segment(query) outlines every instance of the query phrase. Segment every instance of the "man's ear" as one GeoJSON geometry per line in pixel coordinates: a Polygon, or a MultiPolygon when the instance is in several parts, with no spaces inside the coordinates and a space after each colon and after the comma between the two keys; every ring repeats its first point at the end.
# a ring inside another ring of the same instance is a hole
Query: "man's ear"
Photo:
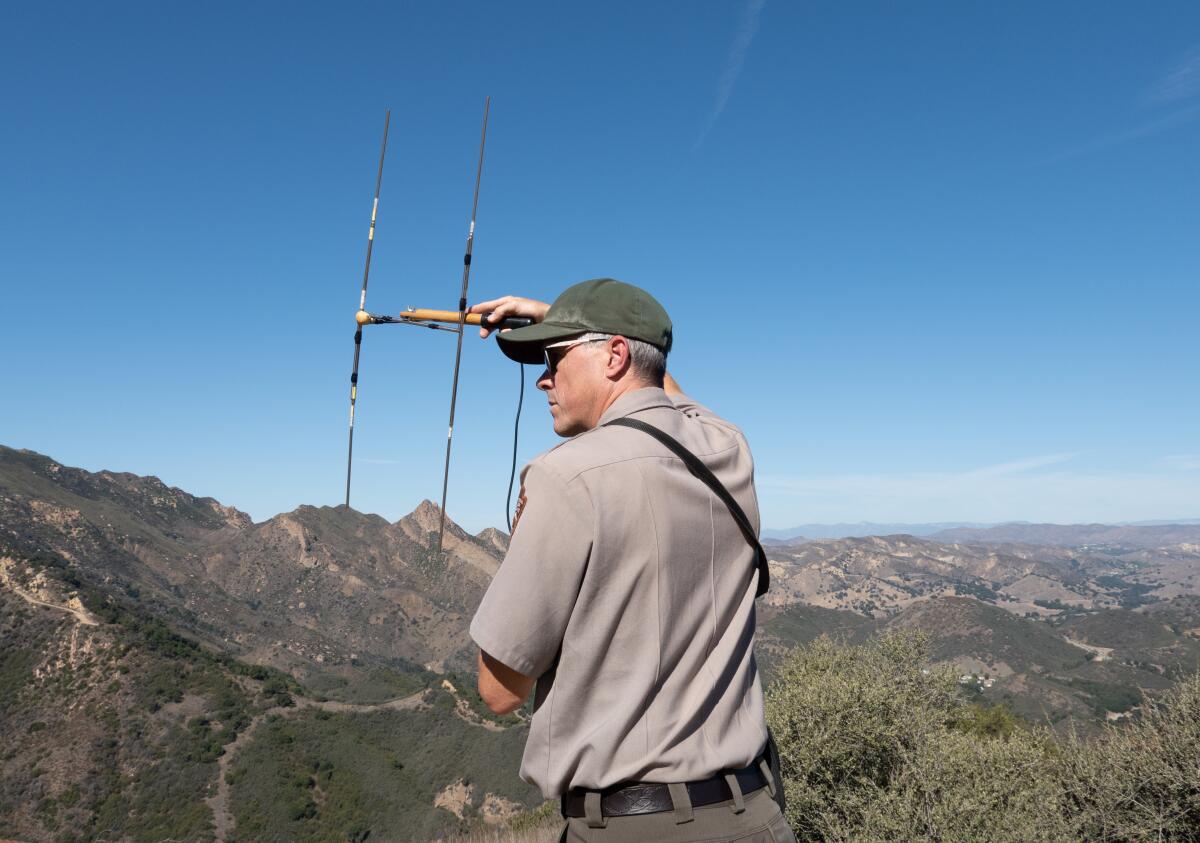
{"type": "Polygon", "coordinates": [[[610,342],[606,363],[605,374],[610,380],[615,380],[623,376],[630,366],[631,362],[629,345],[625,337],[617,335],[610,342]]]}

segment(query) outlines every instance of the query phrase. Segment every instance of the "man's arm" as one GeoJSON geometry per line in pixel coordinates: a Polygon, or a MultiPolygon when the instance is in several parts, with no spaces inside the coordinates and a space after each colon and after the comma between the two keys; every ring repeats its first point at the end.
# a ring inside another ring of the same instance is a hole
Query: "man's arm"
{"type": "Polygon", "coordinates": [[[524,471],[522,481],[527,493],[527,503],[504,560],[485,593],[470,626],[470,635],[482,652],[479,658],[479,696],[496,713],[515,711],[530,694],[536,679],[551,669],[562,646],[591,552],[593,516],[590,498],[580,486],[569,483],[544,461],[536,460],[524,471]]]}
{"type": "Polygon", "coordinates": [[[484,702],[493,713],[500,715],[511,713],[520,707],[528,697],[535,683],[535,679],[521,674],[498,661],[481,649],[479,653],[478,662],[479,677],[478,682],[478,691],[484,702]]]}

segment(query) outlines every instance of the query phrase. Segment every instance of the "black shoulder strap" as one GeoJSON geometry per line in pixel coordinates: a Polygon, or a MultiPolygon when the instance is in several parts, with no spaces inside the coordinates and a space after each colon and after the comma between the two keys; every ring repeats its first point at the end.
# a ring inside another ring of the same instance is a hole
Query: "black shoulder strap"
{"type": "Polygon", "coordinates": [[[756,597],[765,594],[769,587],[769,572],[766,555],[744,511],[725,487],[698,457],[675,439],[663,431],[642,421],[622,416],[609,422],[602,426],[622,426],[639,430],[655,438],[680,458],[691,473],[706,484],[728,508],[750,546],[755,550],[757,567],[759,575],[756,597]]]}

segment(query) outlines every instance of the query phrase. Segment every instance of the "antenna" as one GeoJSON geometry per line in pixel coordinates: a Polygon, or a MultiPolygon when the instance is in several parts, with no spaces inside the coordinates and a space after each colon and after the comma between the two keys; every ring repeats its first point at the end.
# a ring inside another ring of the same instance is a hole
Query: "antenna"
{"type": "MultiPolygon", "coordinates": [[[[390,108],[386,114],[373,203],[371,213],[364,270],[358,313],[365,313],[365,299],[367,291],[382,178],[390,121],[390,108]]],[[[354,352],[352,373],[350,379],[351,386],[350,395],[349,430],[345,499],[346,507],[350,506],[350,496],[353,444],[358,375],[361,351],[363,320],[359,319],[356,313],[356,329],[354,337],[354,352]]]]}
{"type": "Polygon", "coordinates": [[[487,132],[488,117],[490,109],[490,95],[485,101],[478,160],[470,222],[463,261],[463,270],[461,292],[458,304],[458,335],[453,375],[444,471],[441,510],[441,518],[436,549],[441,554],[446,520],[446,504],[448,489],[448,480],[457,394],[464,330],[466,319],[467,297],[477,211],[487,132]]]}

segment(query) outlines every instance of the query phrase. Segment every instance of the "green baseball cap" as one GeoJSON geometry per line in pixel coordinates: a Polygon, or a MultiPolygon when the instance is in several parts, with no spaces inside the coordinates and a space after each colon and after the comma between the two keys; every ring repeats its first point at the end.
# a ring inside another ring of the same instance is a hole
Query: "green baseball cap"
{"type": "Polygon", "coordinates": [[[543,348],[546,344],[590,332],[607,333],[644,341],[668,352],[672,342],[672,324],[666,311],[656,299],[643,289],[611,278],[602,278],[580,282],[568,288],[555,299],[542,322],[497,334],[498,343],[505,356],[522,363],[537,364],[543,362],[543,348]]]}

